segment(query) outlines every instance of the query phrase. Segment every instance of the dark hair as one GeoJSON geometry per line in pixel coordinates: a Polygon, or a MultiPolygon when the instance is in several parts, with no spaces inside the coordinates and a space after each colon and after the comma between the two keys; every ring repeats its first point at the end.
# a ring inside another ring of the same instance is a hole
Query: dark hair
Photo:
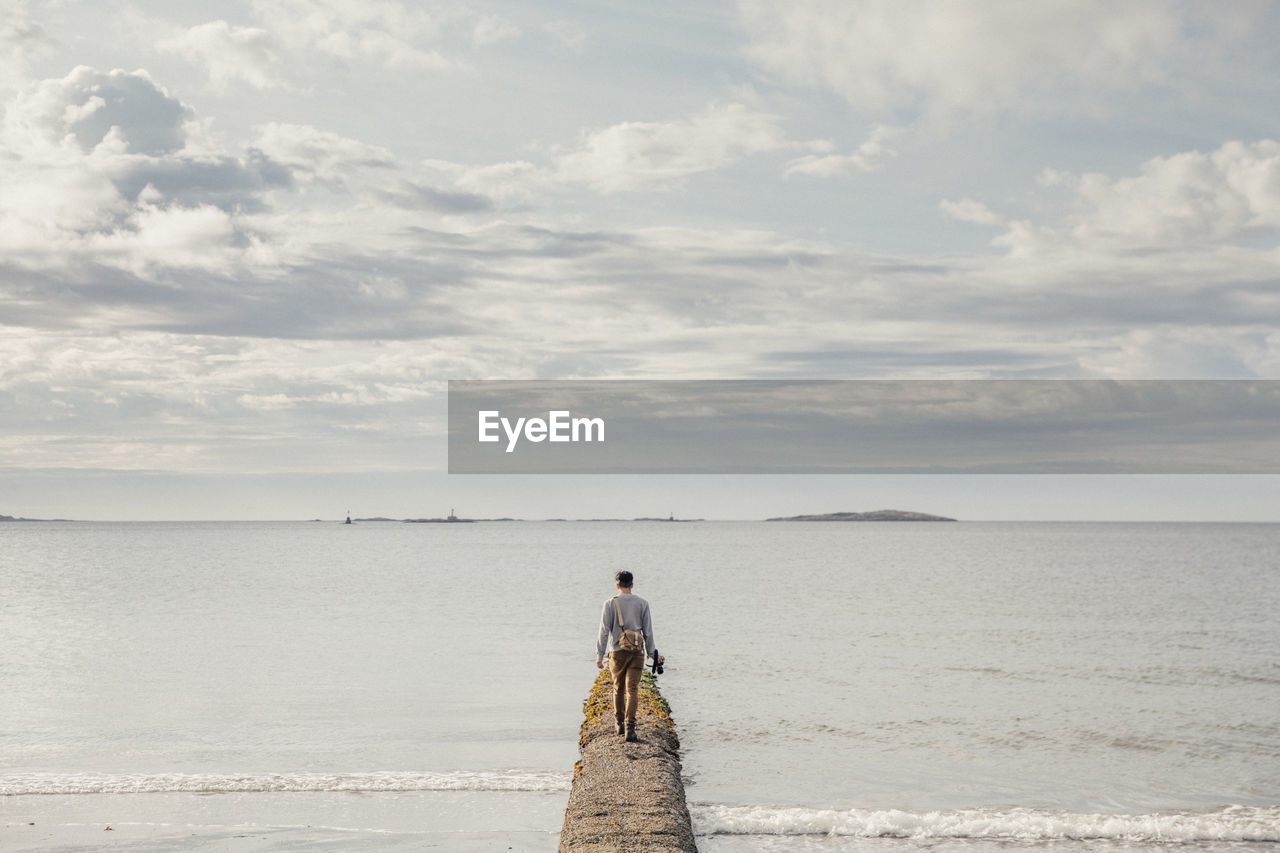
{"type": "Polygon", "coordinates": [[[633,574],[629,571],[623,570],[615,573],[615,580],[618,585],[624,588],[629,588],[633,586],[634,581],[633,574]]]}

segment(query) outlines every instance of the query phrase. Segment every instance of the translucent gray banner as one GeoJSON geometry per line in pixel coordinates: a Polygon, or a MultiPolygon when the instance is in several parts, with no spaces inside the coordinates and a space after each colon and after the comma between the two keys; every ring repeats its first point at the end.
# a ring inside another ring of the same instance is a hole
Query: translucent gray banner
{"type": "Polygon", "coordinates": [[[1280,474],[1280,381],[1052,380],[865,381],[779,380],[679,381],[616,380],[612,381],[449,381],[449,472],[457,474],[947,474],[1280,474]]]}

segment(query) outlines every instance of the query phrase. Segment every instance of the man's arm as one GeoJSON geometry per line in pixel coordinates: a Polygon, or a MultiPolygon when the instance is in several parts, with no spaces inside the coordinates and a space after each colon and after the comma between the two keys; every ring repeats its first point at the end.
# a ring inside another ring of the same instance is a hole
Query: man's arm
{"type": "Polygon", "coordinates": [[[597,640],[597,652],[596,663],[598,669],[603,669],[603,659],[612,630],[613,624],[613,610],[609,607],[610,601],[606,601],[602,609],[601,620],[597,640]]]}
{"type": "Polygon", "coordinates": [[[646,604],[643,615],[642,626],[642,632],[644,636],[646,647],[649,651],[650,657],[658,658],[656,643],[654,639],[651,614],[651,610],[646,604]]]}

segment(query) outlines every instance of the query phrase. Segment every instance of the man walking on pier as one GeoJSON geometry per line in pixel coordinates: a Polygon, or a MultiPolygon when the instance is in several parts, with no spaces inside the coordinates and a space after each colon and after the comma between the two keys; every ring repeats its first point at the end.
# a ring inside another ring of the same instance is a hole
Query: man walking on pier
{"type": "Polygon", "coordinates": [[[623,570],[616,573],[615,580],[619,594],[604,603],[598,636],[596,665],[600,669],[604,669],[604,658],[607,650],[614,684],[614,709],[618,734],[624,734],[627,741],[636,742],[636,717],[638,702],[638,689],[644,662],[646,648],[657,664],[661,664],[664,658],[658,654],[654,640],[649,603],[632,592],[634,582],[632,572],[623,570]]]}

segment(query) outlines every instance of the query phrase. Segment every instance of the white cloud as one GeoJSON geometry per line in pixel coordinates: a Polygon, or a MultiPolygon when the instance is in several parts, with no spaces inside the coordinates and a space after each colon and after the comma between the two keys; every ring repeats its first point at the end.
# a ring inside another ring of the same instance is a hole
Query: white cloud
{"type": "Polygon", "coordinates": [[[699,114],[662,121],[624,122],[594,131],[584,131],[579,145],[571,150],[556,149],[551,164],[541,165],[525,160],[475,166],[434,159],[422,161],[424,167],[447,175],[458,188],[505,202],[530,200],[536,192],[558,186],[585,186],[602,193],[673,190],[681,188],[688,177],[725,168],[754,155],[776,152],[819,152],[788,162],[784,174],[831,177],[878,170],[883,159],[897,154],[885,143],[901,131],[877,124],[855,154],[832,155],[833,144],[824,140],[796,141],[789,138],[776,115],[751,108],[739,103],[710,104],[699,114]]]}
{"type": "Polygon", "coordinates": [[[334,54],[347,59],[353,52],[367,60],[378,60],[390,68],[397,69],[444,72],[460,70],[465,67],[461,62],[447,57],[434,49],[423,49],[389,31],[366,31],[354,39],[343,33],[342,49],[334,54]]]}
{"type": "MultiPolygon", "coordinates": [[[[129,38],[122,22],[96,33],[102,15],[48,14],[65,61],[59,79],[21,83],[0,107],[0,459],[13,465],[155,467],[214,471],[398,467],[426,452],[423,434],[441,429],[440,377],[1252,376],[1280,375],[1280,296],[1276,296],[1277,142],[1215,143],[1110,174],[1046,173],[1039,188],[1009,185],[1045,163],[1089,163],[1105,138],[1107,162],[1150,158],[1133,147],[1208,136],[1218,115],[1266,116],[1264,98],[1245,95],[1191,126],[1152,113],[1104,126],[979,121],[960,147],[923,132],[901,147],[878,121],[911,121],[914,107],[941,112],[1078,107],[1081,94],[1176,81],[1186,5],[999,4],[977,21],[973,2],[746,6],[745,19],[781,22],[776,31],[749,30],[754,49],[777,48],[769,67],[838,91],[860,106],[828,117],[833,98],[753,79],[759,90],[722,88],[741,69],[722,53],[740,35],[712,13],[690,12],[678,40],[681,60],[661,69],[591,50],[581,26],[558,31],[582,56],[562,50],[542,90],[499,89],[557,37],[469,11],[408,2],[263,1],[243,27],[215,20],[176,36],[172,45],[224,86],[290,88],[286,118],[279,91],[254,92],[243,115],[194,115],[190,98],[140,71],[69,69],[95,34],[94,56],[142,56],[158,39],[154,17],[129,38]],[[862,182],[894,199],[847,195],[834,218],[812,209],[809,178],[855,176],[885,167],[896,179],[862,182]],[[987,228],[1008,251],[965,253],[942,241],[975,233],[955,226],[935,244],[929,218],[939,212],[987,228]],[[456,67],[455,49],[493,64],[493,76],[445,80],[411,70],[456,67]],[[664,113],[630,86],[648,81],[697,100],[664,113]],[[826,119],[840,145],[793,139],[793,127],[826,119]],[[706,198],[640,198],[622,193],[695,185],[706,198]],[[431,133],[405,138],[405,102],[420,104],[431,133]],[[1027,133],[1021,154],[989,168],[966,169],[974,155],[1011,152],[1027,133]],[[873,254],[849,249],[888,236],[919,248],[873,254]],[[723,186],[712,173],[735,168],[763,184],[723,186]],[[831,243],[794,238],[830,222],[831,243]],[[1095,15],[1097,46],[1084,44],[1080,21],[1095,15]],[[734,91],[734,103],[703,105],[711,90],[734,91]],[[942,173],[947,191],[919,201],[942,173]],[[858,235],[883,203],[885,221],[858,235]],[[812,53],[792,52],[795,40],[812,39],[812,53]],[[739,220],[777,231],[734,231],[739,220]],[[697,220],[705,231],[661,226],[697,220]]],[[[0,52],[39,42],[32,12],[0,33],[0,52]]],[[[675,21],[664,13],[650,19],[654,45],[675,21]]],[[[1206,99],[1223,95],[1206,76],[1206,99]]]]}
{"type": "Polygon", "coordinates": [[[234,81],[241,81],[258,88],[269,88],[281,85],[280,72],[281,60],[273,37],[265,29],[234,27],[222,19],[191,28],[180,35],[164,40],[158,45],[161,50],[178,54],[202,64],[207,70],[215,86],[224,87],[234,81]]]}
{"type": "Polygon", "coordinates": [[[1280,340],[1277,336],[1249,332],[1241,333],[1201,327],[1188,328],[1170,324],[1163,324],[1150,328],[1133,330],[1114,336],[1107,344],[1081,356],[1081,365],[1092,376],[1121,379],[1214,379],[1273,375],[1280,364],[1280,340]]]}
{"type": "Polygon", "coordinates": [[[475,45],[485,47],[516,39],[521,36],[521,31],[511,20],[495,15],[483,15],[475,22],[472,32],[472,40],[475,45]]]}
{"type": "Polygon", "coordinates": [[[460,353],[444,347],[428,349],[411,342],[380,343],[329,341],[322,346],[308,342],[149,332],[44,332],[10,327],[0,339],[0,406],[7,416],[0,420],[0,465],[19,467],[77,467],[227,471],[308,469],[315,453],[328,454],[350,443],[344,436],[354,429],[369,433],[368,441],[343,453],[335,467],[392,469],[388,448],[403,461],[412,450],[421,451],[421,432],[412,427],[437,405],[444,388],[429,379],[458,369],[460,353]]]}
{"type": "Polygon", "coordinates": [[[448,174],[459,188],[503,200],[527,200],[538,190],[558,185],[584,185],[604,194],[626,191],[663,191],[677,189],[691,176],[720,169],[753,155],[781,150],[824,149],[830,145],[819,142],[798,143],[789,140],[776,115],[757,111],[735,104],[710,104],[702,113],[684,118],[645,122],[624,122],[594,131],[584,131],[578,147],[557,154],[551,164],[545,166],[522,160],[475,167],[438,160],[423,161],[426,167],[448,174]]]}
{"type": "Polygon", "coordinates": [[[525,203],[534,198],[536,193],[554,186],[557,178],[551,168],[524,160],[498,163],[480,166],[461,164],[439,159],[421,160],[421,166],[435,175],[450,182],[461,191],[502,203],[513,204],[525,203]]]}
{"type": "Polygon", "coordinates": [[[465,169],[456,176],[456,184],[462,189],[484,194],[499,200],[528,199],[537,188],[547,185],[551,179],[548,171],[527,161],[515,161],[465,169]]]}
{"type": "Polygon", "coordinates": [[[401,277],[373,274],[360,281],[358,287],[361,295],[380,300],[395,301],[405,299],[408,295],[408,290],[401,277]]]}
{"type": "Polygon", "coordinates": [[[243,253],[236,244],[237,228],[232,215],[212,205],[189,207],[174,206],[162,207],[143,202],[136,206],[118,226],[108,233],[86,235],[83,248],[98,262],[111,263],[144,277],[153,275],[157,270],[196,269],[224,274],[234,270],[243,253]]]}
{"type": "MultiPolygon", "coordinates": [[[[65,79],[34,84],[7,109],[3,152],[16,167],[0,174],[0,264],[38,272],[59,285],[44,293],[11,276],[0,290],[9,318],[121,330],[157,327],[228,335],[417,340],[464,363],[470,375],[686,375],[690,364],[729,375],[765,375],[936,371],[949,360],[960,375],[988,375],[1034,369],[1104,373],[1129,329],[1156,329],[1180,316],[1200,329],[1207,348],[1275,317],[1273,252],[1223,244],[1220,238],[1253,236],[1276,223],[1276,143],[1240,144],[1153,160],[1132,178],[1048,174],[1042,183],[1071,202],[1061,218],[1011,221],[972,198],[944,202],[941,209],[964,221],[1004,227],[1009,254],[924,263],[912,258],[872,257],[762,232],[642,230],[570,232],[515,210],[502,222],[480,196],[517,199],[558,182],[601,190],[660,189],[756,154],[823,148],[789,140],[777,116],[733,103],[664,122],[625,123],[584,135],[582,145],[541,165],[523,160],[474,168],[435,160],[407,168],[383,148],[306,125],[271,124],[260,128],[254,148],[240,156],[186,147],[190,110],[144,75],[79,69],[65,79]],[[1211,243],[1189,240],[1176,200],[1183,195],[1212,205],[1197,218],[1211,243]],[[1149,246],[1149,233],[1180,244],[1176,254],[1126,251],[1149,246]],[[432,206],[474,216],[465,226],[427,217],[432,206]],[[436,190],[442,180],[472,196],[436,190]]],[[[265,385],[206,386],[205,400],[248,397],[236,410],[282,413],[324,403],[351,406],[394,396],[371,386],[297,389],[265,385]]],[[[1274,348],[1261,345],[1218,371],[1262,369],[1274,348]]],[[[1153,371],[1172,360],[1151,347],[1153,371]]],[[[867,142],[885,144],[880,129],[867,142]]]]}
{"type": "Polygon", "coordinates": [[[103,142],[114,129],[113,145],[120,144],[131,154],[158,155],[176,151],[185,145],[185,124],[191,111],[156,83],[142,70],[127,72],[119,69],[105,73],[80,65],[63,78],[40,81],[29,86],[15,96],[4,115],[4,140],[7,147],[31,154],[76,146],[82,151],[90,151],[103,142]]]}
{"type": "Polygon", "coordinates": [[[6,0],[0,3],[0,91],[16,88],[25,81],[29,63],[32,58],[46,52],[49,46],[49,41],[41,27],[31,21],[27,13],[27,3],[22,0],[6,0]]]}
{"type": "Polygon", "coordinates": [[[432,44],[438,39],[445,24],[465,14],[462,10],[440,5],[407,4],[393,0],[253,0],[255,16],[271,31],[301,53],[313,52],[344,63],[360,62],[392,68],[450,72],[464,67],[461,63],[440,53],[432,44]]]}
{"type": "Polygon", "coordinates": [[[394,161],[392,154],[385,149],[306,125],[270,123],[258,129],[255,147],[275,161],[288,166],[300,175],[313,177],[325,182],[339,182],[354,172],[363,169],[385,169],[391,167],[394,161]]]}
{"type": "Polygon", "coordinates": [[[865,142],[853,154],[814,154],[793,160],[787,164],[784,170],[784,178],[799,175],[818,178],[846,177],[852,175],[877,171],[882,167],[884,158],[896,156],[896,151],[888,147],[887,142],[902,131],[898,128],[876,125],[865,142]]]}
{"type": "Polygon", "coordinates": [[[1072,236],[1083,242],[1099,242],[1127,248],[1174,248],[1264,238],[1274,241],[1280,228],[1280,141],[1264,140],[1256,143],[1228,142],[1210,153],[1192,151],[1146,161],[1137,176],[1115,179],[1100,173],[1089,173],[1074,179],[1058,177],[1075,193],[1079,210],[1073,217],[1072,236]]]}
{"type": "Polygon", "coordinates": [[[147,275],[164,268],[227,271],[232,263],[255,256],[255,239],[246,232],[242,215],[259,206],[261,192],[291,181],[285,168],[255,153],[237,157],[210,151],[205,139],[196,151],[186,147],[192,129],[191,110],[153,81],[145,72],[102,72],[79,66],[64,78],[36,82],[17,94],[7,107],[0,135],[0,155],[8,164],[0,174],[0,243],[4,260],[35,269],[100,264],[147,275]]]}
{"type": "Polygon", "coordinates": [[[243,394],[236,398],[237,403],[247,409],[262,411],[277,411],[294,407],[298,401],[294,398],[282,393],[269,394],[271,395],[257,394],[243,394]]]}
{"type": "Polygon", "coordinates": [[[1211,251],[1220,247],[1260,240],[1273,246],[1280,240],[1280,141],[1264,140],[1252,143],[1231,141],[1210,152],[1189,151],[1145,161],[1136,175],[1116,178],[1102,173],[1073,174],[1049,169],[1040,175],[1039,185],[1066,195],[1060,219],[1039,224],[1029,220],[1009,220],[974,199],[941,202],[942,210],[958,220],[987,225],[1007,224],[1008,230],[993,242],[1021,256],[1063,249],[1107,253],[1211,251]]]}
{"type": "Polygon", "coordinates": [[[587,135],[579,149],[559,157],[557,163],[557,178],[562,181],[586,184],[602,192],[666,189],[677,187],[686,177],[720,168],[753,154],[777,150],[790,145],[775,115],[750,110],[741,104],[711,105],[703,114],[689,118],[660,122],[624,122],[587,135]]]}
{"type": "Polygon", "coordinates": [[[1007,218],[994,212],[980,202],[968,198],[957,201],[944,200],[939,203],[940,209],[952,218],[958,221],[982,225],[999,225],[1007,222],[1007,218]]]}
{"type": "Polygon", "coordinates": [[[1022,107],[1047,112],[1096,108],[1096,92],[1137,89],[1147,84],[1170,84],[1172,64],[1196,51],[1207,52],[1212,25],[1190,26],[1192,14],[1210,18],[1254,14],[1257,7],[1232,5],[1193,10],[1161,0],[1133,0],[1121,4],[1103,0],[1051,0],[1029,3],[1019,0],[802,0],[781,4],[768,0],[740,0],[739,10],[750,40],[746,54],[764,66],[798,83],[828,87],[858,108],[884,110],[913,106],[941,116],[954,111],[984,113],[1022,107]]]}
{"type": "Polygon", "coordinates": [[[576,52],[580,52],[585,48],[587,37],[585,29],[578,22],[567,20],[558,20],[544,24],[544,30],[564,46],[576,52]]]}
{"type": "MultiPolygon", "coordinates": [[[[48,323],[59,305],[69,326],[101,325],[103,335],[12,329],[0,338],[0,406],[9,401],[25,420],[7,425],[27,438],[0,453],[9,463],[232,470],[285,470],[324,458],[354,428],[379,436],[342,459],[344,465],[393,468],[421,421],[438,422],[440,415],[413,408],[439,390],[441,376],[572,377],[836,376],[971,377],[1046,375],[1237,377],[1273,370],[1280,361],[1279,304],[1262,302],[1275,274],[1272,254],[1166,259],[1161,256],[1053,258],[969,257],[927,264],[911,257],[872,256],[764,232],[665,228],[575,232],[498,222],[464,233],[426,233],[388,253],[353,228],[335,228],[331,245],[296,258],[288,275],[273,280],[241,268],[227,284],[194,276],[128,313],[111,292],[97,305],[93,287],[21,293],[20,298],[45,304],[38,316],[48,323]],[[140,326],[186,329],[183,335],[138,331],[140,326]]],[[[203,241],[218,231],[218,213],[206,208],[136,224],[136,237],[160,257],[185,253],[204,270],[225,243],[203,241]]]]}

